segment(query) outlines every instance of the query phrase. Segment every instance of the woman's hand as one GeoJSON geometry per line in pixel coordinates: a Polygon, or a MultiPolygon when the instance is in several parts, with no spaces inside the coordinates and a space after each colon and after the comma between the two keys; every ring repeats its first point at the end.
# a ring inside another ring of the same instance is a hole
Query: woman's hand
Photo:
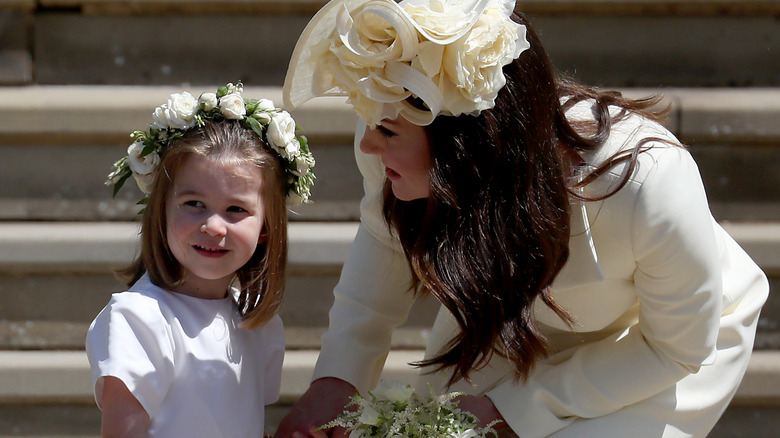
{"type": "Polygon", "coordinates": [[[353,395],[357,393],[356,389],[352,385],[341,379],[330,377],[325,377],[314,381],[309,388],[294,405],[291,411],[281,422],[274,437],[279,438],[303,438],[307,437],[322,438],[329,436],[335,438],[347,438],[342,428],[333,429],[327,434],[321,431],[314,431],[319,427],[331,421],[341,414],[353,395]]]}

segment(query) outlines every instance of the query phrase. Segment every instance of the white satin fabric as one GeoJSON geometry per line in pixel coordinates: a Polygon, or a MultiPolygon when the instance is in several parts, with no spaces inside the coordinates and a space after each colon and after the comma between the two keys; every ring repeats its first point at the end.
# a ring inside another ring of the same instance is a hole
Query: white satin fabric
{"type": "MultiPolygon", "coordinates": [[[[495,356],[488,366],[471,376],[475,387],[462,382],[449,389],[488,395],[519,437],[704,437],[719,418],[742,380],[752,348],[758,314],[768,294],[767,279],[754,262],[712,218],[696,165],[687,150],[656,141],[652,150],[640,155],[639,164],[628,185],[603,202],[572,203],[571,257],[552,287],[555,299],[575,317],[574,327],[569,327],[539,301],[534,311],[550,340],[554,354],[538,364],[527,383],[516,382],[510,364],[495,356]]],[[[363,392],[375,386],[389,349],[391,331],[405,320],[414,297],[407,292],[410,276],[406,260],[381,217],[380,196],[385,170],[377,158],[363,154],[356,148],[357,163],[363,175],[366,195],[362,202],[362,223],[334,294],[335,301],[314,377],[335,376],[350,382],[363,392]]],[[[648,135],[677,141],[663,126],[633,115],[615,127],[605,147],[584,159],[593,166],[648,135]]],[[[443,308],[435,320],[426,355],[435,354],[453,335],[457,329],[450,314],[443,308]]],[[[588,194],[602,193],[614,184],[623,168],[619,167],[586,188],[588,194]]],[[[429,381],[441,390],[445,375],[422,375],[419,387],[429,381]]],[[[574,118],[590,114],[582,102],[567,115],[574,118]]],[[[356,145],[363,132],[358,128],[356,145]]]]}

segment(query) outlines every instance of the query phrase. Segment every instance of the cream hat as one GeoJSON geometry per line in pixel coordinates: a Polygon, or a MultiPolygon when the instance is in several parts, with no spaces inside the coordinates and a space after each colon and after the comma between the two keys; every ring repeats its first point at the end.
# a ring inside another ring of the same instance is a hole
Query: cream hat
{"type": "Polygon", "coordinates": [[[525,37],[525,27],[511,20],[515,0],[403,0],[398,3],[391,0],[333,0],[326,4],[312,19],[300,37],[292,56],[283,90],[284,105],[291,110],[316,96],[345,95],[360,117],[372,127],[384,118],[401,116],[418,125],[429,125],[437,115],[478,114],[481,110],[492,108],[498,92],[505,84],[502,68],[530,47],[525,37]],[[425,105],[413,105],[412,99],[420,100],[425,105]]]}

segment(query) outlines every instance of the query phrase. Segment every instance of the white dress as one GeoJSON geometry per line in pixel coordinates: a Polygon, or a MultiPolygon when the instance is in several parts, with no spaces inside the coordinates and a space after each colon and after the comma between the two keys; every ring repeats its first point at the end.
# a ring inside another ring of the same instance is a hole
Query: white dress
{"type": "MultiPolygon", "coordinates": [[[[489,397],[519,437],[705,437],[733,396],[746,369],[752,349],[759,312],[768,294],[768,281],[758,267],[711,216],[698,169],[687,150],[655,141],[651,150],[640,155],[638,166],[629,183],[615,195],[601,202],[573,202],[569,260],[553,285],[552,297],[576,318],[571,329],[539,301],[534,312],[551,344],[553,355],[539,363],[525,384],[513,380],[512,364],[495,355],[487,367],[471,375],[474,386],[462,382],[451,389],[489,397]]],[[[346,380],[364,392],[376,384],[389,348],[392,330],[405,320],[414,298],[407,291],[411,274],[399,244],[388,232],[381,214],[381,190],[385,172],[379,158],[361,153],[356,146],[356,159],[364,178],[365,196],[361,204],[361,225],[335,291],[335,299],[314,377],[334,376],[346,380]]],[[[604,147],[583,159],[594,167],[616,152],[650,136],[676,141],[671,133],[658,124],[635,115],[616,125],[604,147]]],[[[434,355],[455,335],[457,327],[448,311],[441,309],[431,330],[426,356],[434,355]]],[[[600,194],[618,180],[622,165],[585,188],[588,195],[600,194]]],[[[584,118],[591,112],[583,101],[566,114],[572,118],[584,118]]],[[[429,381],[440,389],[446,375],[422,375],[418,387],[429,381]]]]}
{"type": "Polygon", "coordinates": [[[87,337],[87,349],[97,405],[101,406],[103,377],[112,376],[121,380],[142,405],[151,419],[149,437],[262,437],[264,432],[264,407],[278,400],[284,351],[282,320],[277,316],[262,327],[251,331],[238,327],[241,318],[231,298],[216,300],[205,300],[167,291],[152,284],[147,275],[125,292],[113,294],[111,300],[91,324],[87,337]]]}

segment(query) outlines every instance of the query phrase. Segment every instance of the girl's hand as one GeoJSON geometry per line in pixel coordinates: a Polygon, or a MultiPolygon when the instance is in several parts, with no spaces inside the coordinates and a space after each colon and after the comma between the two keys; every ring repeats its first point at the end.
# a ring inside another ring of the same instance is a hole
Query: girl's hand
{"type": "Polygon", "coordinates": [[[315,380],[309,388],[296,403],[289,414],[282,420],[274,437],[279,438],[324,438],[329,436],[335,438],[347,438],[342,428],[333,429],[327,432],[321,431],[316,431],[317,428],[331,421],[341,414],[353,395],[358,392],[352,385],[341,379],[330,377],[315,380]]]}

